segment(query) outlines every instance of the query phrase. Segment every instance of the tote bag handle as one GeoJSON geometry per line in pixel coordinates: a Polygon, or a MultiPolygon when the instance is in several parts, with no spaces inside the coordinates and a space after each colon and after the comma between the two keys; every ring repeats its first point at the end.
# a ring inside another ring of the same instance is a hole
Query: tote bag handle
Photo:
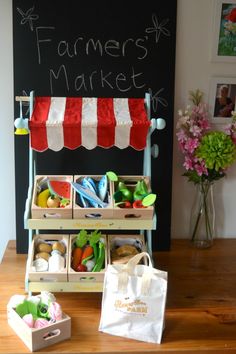
{"type": "Polygon", "coordinates": [[[139,254],[138,254],[131,258],[118,275],[118,291],[121,292],[125,293],[127,291],[127,287],[129,279],[129,275],[130,276],[134,275],[134,271],[135,267],[140,261],[143,257],[147,257],[149,261],[149,265],[147,267],[146,265],[147,271],[148,272],[144,272],[141,277],[141,294],[144,295],[148,295],[150,288],[152,278],[153,270],[152,262],[150,256],[147,252],[143,252],[139,254]]]}
{"type": "Polygon", "coordinates": [[[150,273],[153,268],[151,259],[150,255],[146,252],[142,252],[138,254],[131,258],[125,266],[124,269],[124,271],[127,271],[129,275],[133,275],[134,273],[135,266],[139,263],[141,259],[145,257],[148,258],[149,266],[148,265],[150,273]]]}

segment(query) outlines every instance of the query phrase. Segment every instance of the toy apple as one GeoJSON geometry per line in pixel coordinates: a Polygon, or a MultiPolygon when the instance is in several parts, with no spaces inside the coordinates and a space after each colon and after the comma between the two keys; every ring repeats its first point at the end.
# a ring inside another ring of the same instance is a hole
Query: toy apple
{"type": "Polygon", "coordinates": [[[47,200],[47,207],[50,208],[58,208],[60,205],[60,198],[57,196],[52,196],[54,195],[50,196],[47,200]]]}

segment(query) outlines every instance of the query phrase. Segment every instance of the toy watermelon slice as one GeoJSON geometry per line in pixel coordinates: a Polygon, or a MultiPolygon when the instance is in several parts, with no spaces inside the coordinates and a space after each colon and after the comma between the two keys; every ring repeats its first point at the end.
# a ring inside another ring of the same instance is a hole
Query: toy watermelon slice
{"type": "Polygon", "coordinates": [[[65,181],[53,180],[49,180],[48,183],[48,187],[49,189],[51,194],[59,196],[60,198],[69,199],[70,199],[71,184],[69,182],[65,181]]]}

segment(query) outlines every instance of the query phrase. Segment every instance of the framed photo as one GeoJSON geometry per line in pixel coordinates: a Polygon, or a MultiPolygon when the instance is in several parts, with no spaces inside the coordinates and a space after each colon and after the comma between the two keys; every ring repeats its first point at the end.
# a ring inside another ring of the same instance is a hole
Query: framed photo
{"type": "Polygon", "coordinates": [[[214,123],[230,123],[232,118],[232,111],[236,110],[236,78],[229,78],[220,77],[216,78],[212,78],[210,83],[209,104],[209,110],[211,114],[213,124],[214,123]]]}
{"type": "Polygon", "coordinates": [[[215,7],[213,23],[213,33],[212,56],[212,60],[220,62],[236,62],[236,0],[215,0],[214,3],[215,7]]]}

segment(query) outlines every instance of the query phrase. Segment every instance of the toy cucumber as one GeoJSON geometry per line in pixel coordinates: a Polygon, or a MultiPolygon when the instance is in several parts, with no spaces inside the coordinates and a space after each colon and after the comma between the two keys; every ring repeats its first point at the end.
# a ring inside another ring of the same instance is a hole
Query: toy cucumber
{"type": "Polygon", "coordinates": [[[92,272],[100,272],[103,267],[105,258],[105,246],[103,242],[99,242],[99,253],[97,261],[93,269],[92,268],[92,272]]]}

